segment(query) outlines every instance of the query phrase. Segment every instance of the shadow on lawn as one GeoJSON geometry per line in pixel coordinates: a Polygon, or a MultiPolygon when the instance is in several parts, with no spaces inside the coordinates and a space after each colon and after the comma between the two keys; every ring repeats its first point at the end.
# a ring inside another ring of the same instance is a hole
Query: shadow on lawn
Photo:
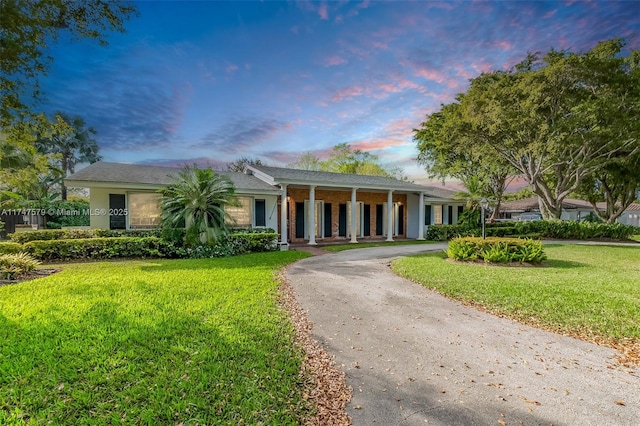
{"type": "Polygon", "coordinates": [[[203,318],[202,312],[181,312],[174,309],[123,314],[123,302],[101,300],[78,316],[70,312],[73,308],[51,307],[44,316],[35,319],[13,321],[0,313],[0,339],[7,344],[0,345],[0,359],[4,359],[3,373],[0,377],[0,424],[7,414],[9,423],[18,411],[22,420],[51,421],[73,424],[80,420],[116,418],[125,423],[176,424],[182,420],[195,419],[205,423],[220,419],[230,421],[235,418],[257,416],[253,421],[279,422],[287,419],[269,418],[272,412],[288,412],[289,405],[279,383],[290,383],[298,372],[297,366],[287,361],[297,356],[286,331],[262,326],[252,319],[213,313],[203,318]],[[258,401],[243,413],[238,401],[245,397],[258,401]]]}

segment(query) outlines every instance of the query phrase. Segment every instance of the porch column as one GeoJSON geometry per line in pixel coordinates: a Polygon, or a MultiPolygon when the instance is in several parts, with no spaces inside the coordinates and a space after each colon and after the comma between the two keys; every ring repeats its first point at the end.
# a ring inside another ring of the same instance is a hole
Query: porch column
{"type": "Polygon", "coordinates": [[[350,243],[358,243],[356,235],[357,235],[357,213],[356,211],[357,207],[356,194],[357,188],[352,188],[351,201],[351,221],[350,226],[351,238],[350,243]]]}
{"type": "Polygon", "coordinates": [[[417,240],[423,240],[425,239],[424,234],[424,228],[425,218],[424,193],[420,191],[419,196],[419,215],[418,232],[418,236],[417,240]]]}
{"type": "Polygon", "coordinates": [[[386,241],[391,242],[393,241],[393,231],[394,233],[393,224],[393,199],[392,195],[393,191],[389,189],[388,193],[387,208],[387,236],[386,241]]]}
{"type": "Polygon", "coordinates": [[[309,210],[308,208],[309,215],[308,219],[309,233],[309,240],[308,245],[317,245],[315,238],[315,231],[316,227],[315,218],[315,188],[317,188],[313,185],[309,187],[309,210]]]}
{"type": "Polygon", "coordinates": [[[281,250],[286,250],[288,247],[288,223],[287,219],[288,213],[287,190],[287,184],[281,184],[281,219],[280,223],[281,239],[281,250]]]}

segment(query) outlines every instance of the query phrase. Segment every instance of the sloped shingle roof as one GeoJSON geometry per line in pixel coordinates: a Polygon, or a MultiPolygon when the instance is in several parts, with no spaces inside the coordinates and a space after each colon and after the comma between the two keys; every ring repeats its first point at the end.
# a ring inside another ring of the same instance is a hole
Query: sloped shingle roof
{"type": "MultiPolygon", "coordinates": [[[[172,176],[176,175],[180,172],[181,168],[177,167],[155,166],[147,165],[127,164],[104,162],[98,162],[92,164],[68,177],[64,180],[74,185],[84,182],[119,183],[154,185],[161,186],[169,184],[172,180],[172,176]]],[[[217,173],[229,176],[238,190],[253,191],[278,191],[276,188],[252,176],[247,175],[243,173],[225,172],[217,172],[217,173]]]]}

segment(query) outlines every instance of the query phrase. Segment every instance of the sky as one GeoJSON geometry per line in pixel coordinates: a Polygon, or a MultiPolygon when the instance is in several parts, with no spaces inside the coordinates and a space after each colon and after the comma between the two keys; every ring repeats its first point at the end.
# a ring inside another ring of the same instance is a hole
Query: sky
{"type": "Polygon", "coordinates": [[[427,173],[416,162],[417,151],[412,133],[426,117],[467,89],[469,80],[486,71],[508,69],[526,57],[527,52],[546,52],[553,48],[584,52],[603,40],[619,37],[628,39],[628,48],[640,49],[640,1],[493,2],[365,1],[197,1],[156,1],[134,2],[140,14],[125,23],[126,34],[111,34],[107,48],[87,41],[62,40],[49,48],[55,61],[41,83],[46,96],[38,107],[51,115],[55,110],[82,117],[97,131],[96,138],[105,161],[161,165],[198,164],[224,170],[227,163],[246,156],[270,165],[285,167],[309,151],[324,160],[336,144],[344,143],[379,156],[382,162],[401,167],[415,183],[428,183],[427,173]]]}

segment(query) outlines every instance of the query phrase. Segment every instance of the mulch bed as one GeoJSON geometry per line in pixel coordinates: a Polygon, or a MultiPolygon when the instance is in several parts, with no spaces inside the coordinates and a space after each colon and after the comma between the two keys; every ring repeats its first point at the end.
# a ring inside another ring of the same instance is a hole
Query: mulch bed
{"type": "Polygon", "coordinates": [[[0,286],[15,284],[22,282],[44,277],[48,276],[54,273],[60,272],[62,270],[59,268],[40,268],[30,272],[22,275],[14,280],[0,280],[0,286]]]}

